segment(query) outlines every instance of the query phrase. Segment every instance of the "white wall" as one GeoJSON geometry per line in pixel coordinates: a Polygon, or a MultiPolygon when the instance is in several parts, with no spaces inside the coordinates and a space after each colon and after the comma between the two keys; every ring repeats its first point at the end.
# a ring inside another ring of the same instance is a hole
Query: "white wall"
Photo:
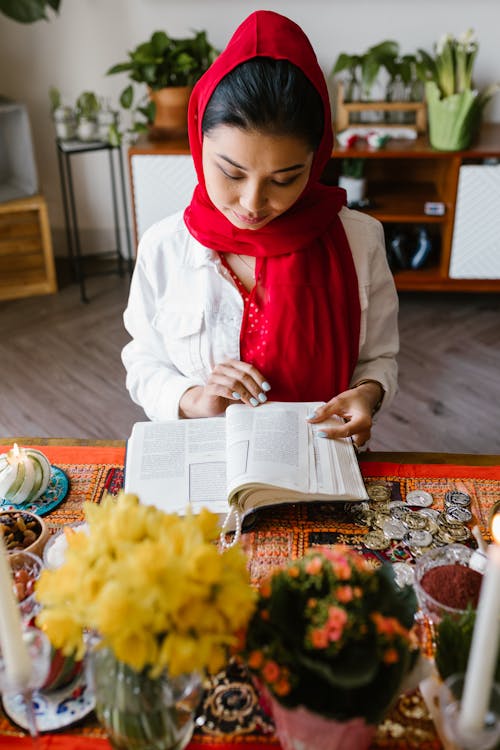
{"type": "MultiPolygon", "coordinates": [[[[92,90],[117,102],[118,94],[128,81],[125,75],[106,77],[105,72],[112,64],[126,59],[126,51],[148,38],[152,31],[163,28],[173,36],[182,36],[193,30],[206,29],[211,43],[222,48],[239,22],[253,10],[263,7],[284,13],[300,24],[309,36],[325,72],[329,72],[339,52],[361,53],[369,46],[389,37],[398,40],[403,52],[414,52],[419,46],[431,52],[434,41],[444,32],[460,33],[471,26],[476,30],[481,45],[475,68],[476,84],[482,86],[500,79],[500,51],[498,37],[500,10],[497,0],[419,0],[384,0],[380,3],[373,0],[279,0],[263,4],[242,0],[62,0],[60,14],[49,21],[24,26],[0,15],[0,94],[25,102],[30,115],[41,189],[48,201],[50,217],[58,251],[65,252],[62,229],[64,223],[53,131],[49,109],[48,88],[56,85],[70,103],[84,90],[92,90]]],[[[112,237],[109,186],[104,153],[79,157],[76,175],[79,217],[84,236],[84,250],[100,251],[112,237]]],[[[500,94],[487,110],[486,119],[500,122],[500,94]]]]}

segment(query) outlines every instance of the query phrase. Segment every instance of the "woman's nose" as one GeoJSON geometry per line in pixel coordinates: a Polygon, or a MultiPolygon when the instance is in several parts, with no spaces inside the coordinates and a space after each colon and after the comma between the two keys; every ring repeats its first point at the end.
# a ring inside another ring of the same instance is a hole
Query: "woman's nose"
{"type": "Polygon", "coordinates": [[[240,205],[246,210],[250,212],[257,212],[265,206],[267,199],[264,186],[257,183],[248,183],[243,190],[240,196],[240,205]]]}

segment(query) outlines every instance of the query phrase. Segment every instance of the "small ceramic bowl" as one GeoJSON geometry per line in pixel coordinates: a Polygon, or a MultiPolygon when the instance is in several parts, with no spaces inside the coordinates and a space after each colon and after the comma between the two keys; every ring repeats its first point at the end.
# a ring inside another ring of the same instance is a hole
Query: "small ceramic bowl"
{"type": "Polygon", "coordinates": [[[439,601],[428,593],[422,585],[422,579],[429,570],[438,566],[459,564],[468,568],[473,549],[459,543],[447,545],[433,549],[421,556],[415,564],[415,571],[414,586],[420,607],[424,614],[428,616],[435,626],[439,623],[445,614],[458,617],[464,613],[464,609],[449,606],[439,601]]]}
{"type": "Polygon", "coordinates": [[[3,535],[4,543],[9,553],[16,551],[24,550],[42,557],[44,547],[49,537],[49,531],[45,523],[41,517],[28,511],[18,511],[11,510],[0,512],[0,524],[3,535]]]}
{"type": "Polygon", "coordinates": [[[34,590],[35,584],[39,577],[43,568],[43,563],[39,556],[25,550],[17,550],[9,554],[9,561],[11,568],[14,586],[14,592],[19,604],[19,608],[23,621],[30,624],[32,619],[38,612],[39,606],[35,598],[34,590]]]}

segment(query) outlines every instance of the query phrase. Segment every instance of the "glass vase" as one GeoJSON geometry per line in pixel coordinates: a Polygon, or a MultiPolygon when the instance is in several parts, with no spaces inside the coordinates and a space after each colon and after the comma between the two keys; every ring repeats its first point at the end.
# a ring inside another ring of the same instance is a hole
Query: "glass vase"
{"type": "Polygon", "coordinates": [[[201,694],[201,681],[199,675],[193,673],[171,678],[165,672],[156,678],[151,678],[147,669],[138,672],[115,658],[113,652],[107,649],[99,649],[91,654],[90,663],[96,702],[96,712],[99,720],[106,731],[111,746],[117,750],[182,750],[188,743],[193,733],[195,713],[201,694]]]}

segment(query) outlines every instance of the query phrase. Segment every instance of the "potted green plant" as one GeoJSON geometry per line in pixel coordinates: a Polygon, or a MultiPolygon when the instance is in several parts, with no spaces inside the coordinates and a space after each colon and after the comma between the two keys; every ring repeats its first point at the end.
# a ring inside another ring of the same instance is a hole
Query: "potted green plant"
{"type": "Polygon", "coordinates": [[[460,150],[469,146],[479,127],[484,108],[494,94],[500,90],[500,82],[494,83],[480,91],[473,85],[473,66],[479,47],[474,31],[470,29],[456,38],[449,34],[443,35],[435,46],[435,57],[419,48],[417,72],[424,82],[429,118],[429,138],[432,146],[438,149],[451,151],[460,150]]]}
{"type": "Polygon", "coordinates": [[[347,196],[347,201],[348,205],[357,205],[365,198],[366,190],[366,179],[364,175],[365,158],[344,158],[341,163],[341,173],[339,178],[338,185],[346,190],[347,196]]]}
{"type": "Polygon", "coordinates": [[[60,91],[57,87],[51,86],[49,89],[49,96],[51,113],[56,133],[57,138],[62,141],[73,139],[76,135],[76,114],[73,108],[69,105],[63,103],[60,91]]]}
{"type": "MultiPolygon", "coordinates": [[[[350,55],[344,52],[340,53],[330,73],[331,78],[344,71],[348,73],[345,96],[345,101],[354,101],[358,100],[371,101],[372,91],[382,67],[388,68],[399,55],[399,44],[391,40],[386,40],[368,48],[363,54],[350,55]]],[[[363,113],[371,118],[375,116],[377,112],[363,113]]]]}
{"type": "MultiPolygon", "coordinates": [[[[198,31],[193,36],[179,39],[170,37],[165,31],[155,31],[148,41],[140,44],[133,50],[128,53],[128,60],[114,65],[107,72],[108,76],[126,72],[132,82],[120,94],[120,104],[125,109],[131,109],[134,101],[134,83],[145,84],[148,90],[149,102],[141,100],[135,109],[146,118],[146,122],[153,125],[155,130],[167,134],[176,134],[185,133],[187,129],[187,103],[193,85],[208,68],[218,55],[218,51],[207,41],[206,31],[198,31]]],[[[134,123],[134,130],[144,130],[144,122],[134,123]]]]}
{"type": "Polygon", "coordinates": [[[77,125],[77,137],[83,141],[91,141],[97,137],[97,115],[100,109],[100,103],[94,92],[88,91],[84,91],[78,97],[76,101],[77,125]]]}
{"type": "Polygon", "coordinates": [[[290,561],[261,582],[256,610],[250,620],[243,641],[241,653],[272,713],[278,737],[283,748],[299,747],[362,750],[370,745],[377,724],[398,695],[410,685],[405,680],[419,657],[410,633],[416,609],[415,596],[412,587],[398,588],[390,564],[375,568],[357,552],[343,545],[310,549],[303,558],[290,561]]]}

